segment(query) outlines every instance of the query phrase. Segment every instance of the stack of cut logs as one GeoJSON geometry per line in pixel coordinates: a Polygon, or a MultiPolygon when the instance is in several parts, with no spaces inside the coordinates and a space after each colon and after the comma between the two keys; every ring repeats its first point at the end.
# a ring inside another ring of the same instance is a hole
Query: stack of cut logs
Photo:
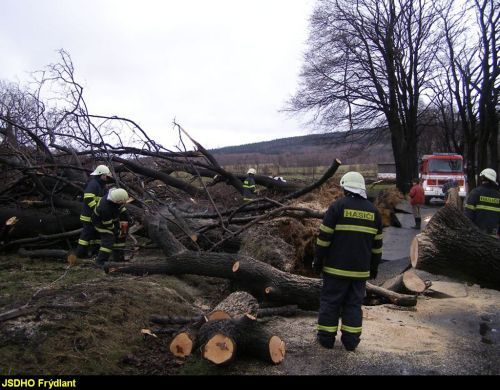
{"type": "MultiPolygon", "coordinates": [[[[245,292],[236,292],[231,294],[214,308],[209,314],[191,319],[180,331],[175,334],[170,343],[170,351],[175,356],[184,358],[192,354],[194,350],[199,348],[203,358],[217,365],[226,365],[230,363],[238,356],[249,356],[275,364],[281,363],[285,355],[285,343],[280,337],[269,332],[256,318],[260,315],[266,315],[266,309],[260,309],[256,299],[251,295],[245,292]]],[[[154,316],[150,319],[154,322],[166,324],[179,321],[170,317],[154,316]]],[[[293,312],[294,308],[285,309],[293,312]]]]}

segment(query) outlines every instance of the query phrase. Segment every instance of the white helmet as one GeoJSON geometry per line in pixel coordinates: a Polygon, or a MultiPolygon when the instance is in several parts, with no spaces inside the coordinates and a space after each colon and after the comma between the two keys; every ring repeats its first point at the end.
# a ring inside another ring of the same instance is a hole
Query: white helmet
{"type": "Polygon", "coordinates": [[[360,173],[352,171],[351,172],[347,172],[341,179],[339,184],[343,187],[348,187],[353,189],[357,189],[365,191],[366,189],[365,185],[365,181],[363,177],[360,173]]]}
{"type": "Polygon", "coordinates": [[[490,168],[487,168],[480,172],[480,177],[484,177],[489,180],[493,182],[496,182],[497,176],[496,171],[490,168]]]}
{"type": "Polygon", "coordinates": [[[247,172],[247,174],[251,174],[255,175],[256,174],[256,170],[254,168],[250,168],[247,172]]]}
{"type": "Polygon", "coordinates": [[[121,188],[114,188],[110,190],[108,195],[108,199],[115,203],[126,203],[129,198],[127,191],[121,188]]]}
{"type": "Polygon", "coordinates": [[[111,176],[111,174],[110,170],[107,166],[103,165],[100,165],[96,167],[96,169],[89,175],[95,176],[99,176],[104,175],[111,176]]]}

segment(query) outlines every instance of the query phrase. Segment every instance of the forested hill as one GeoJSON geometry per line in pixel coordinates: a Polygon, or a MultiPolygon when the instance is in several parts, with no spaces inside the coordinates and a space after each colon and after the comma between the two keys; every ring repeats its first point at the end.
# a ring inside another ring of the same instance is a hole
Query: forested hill
{"type": "Polygon", "coordinates": [[[215,149],[211,151],[222,165],[243,164],[268,163],[292,166],[306,166],[329,165],[334,158],[338,158],[347,164],[387,162],[393,161],[389,137],[380,137],[376,138],[365,136],[360,132],[356,133],[334,132],[336,133],[316,134],[284,138],[274,140],[215,149]]]}

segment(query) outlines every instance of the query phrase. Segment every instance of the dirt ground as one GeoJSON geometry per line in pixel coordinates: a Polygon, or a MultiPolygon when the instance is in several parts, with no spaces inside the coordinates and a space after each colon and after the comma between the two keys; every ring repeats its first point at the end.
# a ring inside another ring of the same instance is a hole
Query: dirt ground
{"type": "MultiPolygon", "coordinates": [[[[243,358],[228,367],[215,367],[194,354],[186,360],[176,359],[168,352],[169,332],[149,322],[150,314],[191,316],[206,312],[229,292],[229,284],[221,279],[187,276],[179,277],[158,275],[142,277],[105,275],[89,263],[82,263],[70,269],[60,261],[31,260],[13,256],[0,257],[0,314],[29,302],[34,310],[23,316],[0,323],[0,374],[78,374],[221,375],[427,375],[432,374],[499,375],[500,292],[421,272],[422,277],[433,281],[433,285],[426,295],[419,296],[416,308],[404,309],[391,305],[365,306],[362,341],[356,352],[348,352],[343,349],[338,336],[334,350],[326,350],[315,343],[316,312],[305,312],[290,318],[275,317],[261,320],[286,342],[286,357],[282,364],[275,366],[243,358]],[[142,329],[150,329],[157,337],[141,334],[142,329]]],[[[413,223],[412,215],[399,214],[403,228],[385,228],[384,235],[384,262],[380,267],[378,283],[400,272],[409,264],[408,253],[409,242],[417,232],[410,228],[413,223]]],[[[424,221],[435,212],[436,206],[423,209],[424,221]]],[[[145,254],[139,261],[154,261],[145,254]]]]}

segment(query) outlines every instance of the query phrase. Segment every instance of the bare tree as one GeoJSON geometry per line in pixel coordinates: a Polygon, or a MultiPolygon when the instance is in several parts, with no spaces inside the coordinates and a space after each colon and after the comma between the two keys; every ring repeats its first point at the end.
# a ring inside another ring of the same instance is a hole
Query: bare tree
{"type": "Polygon", "coordinates": [[[439,39],[436,26],[438,2],[423,0],[320,0],[311,20],[310,46],[305,58],[305,63],[301,76],[302,82],[299,90],[291,101],[291,110],[314,112],[314,121],[329,129],[340,122],[352,129],[387,127],[390,132],[397,173],[397,187],[406,192],[408,183],[417,173],[417,127],[423,96],[432,78],[436,45],[439,39]]]}
{"type": "Polygon", "coordinates": [[[488,166],[494,168],[498,171],[499,164],[498,157],[498,131],[499,123],[498,100],[500,89],[500,76],[499,40],[500,28],[499,20],[500,14],[500,1],[496,0],[475,0],[474,2],[480,34],[480,48],[479,52],[481,75],[479,82],[473,84],[475,89],[479,91],[478,111],[479,113],[479,135],[478,166],[480,170],[488,166]]]}
{"type": "Polygon", "coordinates": [[[498,112],[499,72],[498,48],[497,37],[499,30],[498,18],[500,9],[498,0],[475,0],[473,4],[465,4],[460,8],[457,1],[452,1],[442,10],[441,19],[443,28],[444,44],[438,58],[440,73],[434,79],[434,105],[440,113],[439,122],[446,136],[458,141],[450,144],[456,152],[464,154],[467,164],[467,172],[470,189],[476,186],[476,173],[488,166],[498,170],[498,136],[499,116],[498,112]]]}

